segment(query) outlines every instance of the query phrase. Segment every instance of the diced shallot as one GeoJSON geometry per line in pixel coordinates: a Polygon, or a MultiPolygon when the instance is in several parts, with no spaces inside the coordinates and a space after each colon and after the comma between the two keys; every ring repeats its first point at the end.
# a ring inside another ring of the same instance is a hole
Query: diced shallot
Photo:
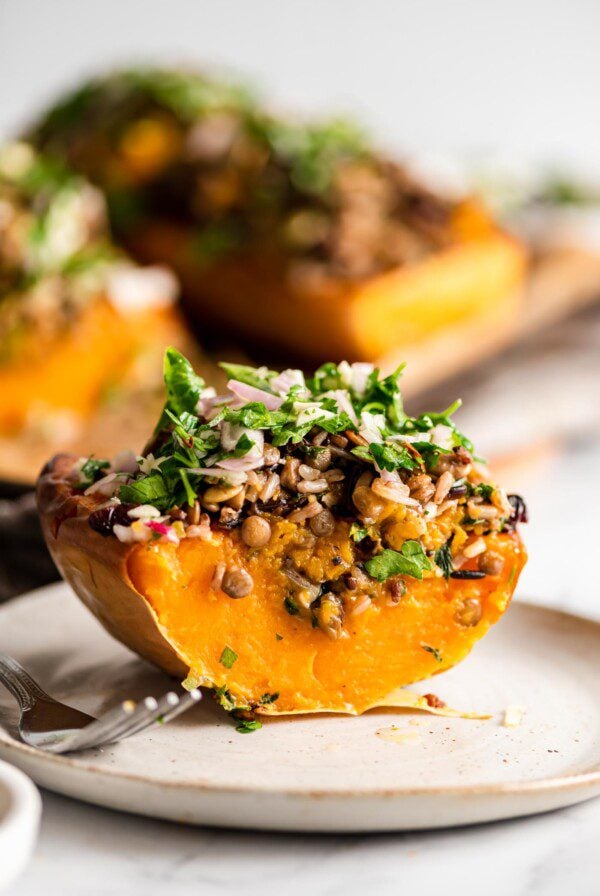
{"type": "Polygon", "coordinates": [[[197,475],[201,475],[208,478],[222,479],[233,485],[243,485],[247,479],[246,473],[242,471],[227,470],[216,466],[212,468],[206,467],[189,468],[188,472],[197,475]]]}
{"type": "Polygon", "coordinates": [[[345,412],[355,425],[358,425],[358,418],[351,402],[347,391],[343,390],[333,390],[325,393],[326,397],[333,398],[336,402],[340,412],[345,412]]]}
{"type": "Polygon", "coordinates": [[[133,475],[138,472],[138,463],[136,454],[130,450],[123,450],[114,457],[111,464],[111,470],[117,473],[120,472],[124,472],[133,475]]]}
{"type": "Polygon", "coordinates": [[[286,395],[293,386],[300,386],[302,390],[306,389],[304,376],[301,370],[295,369],[286,369],[271,381],[270,386],[275,392],[281,395],[286,395]]]}
{"type": "Polygon", "coordinates": [[[227,386],[242,403],[236,402],[240,407],[249,402],[262,402],[268,410],[277,410],[284,403],[284,398],[272,394],[266,391],[232,379],[228,381],[227,386]]]}

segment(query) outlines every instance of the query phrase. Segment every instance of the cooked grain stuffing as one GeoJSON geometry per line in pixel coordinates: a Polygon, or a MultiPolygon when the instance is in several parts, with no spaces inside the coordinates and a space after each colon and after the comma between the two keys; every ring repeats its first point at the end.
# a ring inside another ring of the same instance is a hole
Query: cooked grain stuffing
{"type": "MultiPolygon", "coordinates": [[[[472,446],[451,419],[460,402],[441,412],[412,417],[404,411],[399,384],[402,369],[384,378],[368,364],[324,364],[307,380],[299,370],[274,371],[231,364],[222,364],[229,378],[226,395],[218,395],[204,384],[181,355],[171,348],[165,358],[167,402],[155,433],[141,457],[126,451],[112,462],[81,458],[70,474],[77,490],[94,500],[88,523],[99,534],[128,543],[178,543],[187,538],[212,543],[218,530],[227,531],[238,546],[243,563],[216,563],[210,588],[223,600],[253,601],[253,569],[259,557],[265,559],[280,576],[280,600],[285,612],[335,640],[351,637],[353,620],[379,603],[391,608],[401,604],[410,580],[446,579],[473,580],[500,577],[508,561],[502,538],[527,519],[524,501],[491,483],[472,446]]],[[[479,594],[467,592],[454,611],[459,626],[476,627],[483,613],[479,594]]],[[[422,643],[422,649],[441,662],[437,647],[422,643]]]]}

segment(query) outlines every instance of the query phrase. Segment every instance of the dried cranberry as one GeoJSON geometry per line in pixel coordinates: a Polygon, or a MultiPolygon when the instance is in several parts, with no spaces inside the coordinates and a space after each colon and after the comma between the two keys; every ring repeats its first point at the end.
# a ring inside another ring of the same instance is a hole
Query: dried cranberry
{"type": "Polygon", "coordinates": [[[513,511],[508,521],[513,526],[519,523],[528,523],[528,512],[526,504],[524,500],[520,495],[514,494],[508,495],[508,499],[513,508],[513,511]]]}
{"type": "Polygon", "coordinates": [[[119,504],[108,506],[92,512],[89,516],[88,523],[93,530],[105,537],[112,534],[114,526],[117,524],[125,526],[130,526],[133,521],[128,515],[128,511],[137,505],[129,504],[119,504]]]}

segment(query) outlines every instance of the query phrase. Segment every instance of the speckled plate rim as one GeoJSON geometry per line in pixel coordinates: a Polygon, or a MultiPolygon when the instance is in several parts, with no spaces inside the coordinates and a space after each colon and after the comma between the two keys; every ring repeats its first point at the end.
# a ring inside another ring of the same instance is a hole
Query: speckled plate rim
{"type": "MultiPolygon", "coordinates": [[[[74,770],[111,781],[123,780],[142,785],[177,791],[192,789],[216,796],[238,794],[284,797],[307,797],[318,799],[390,798],[440,796],[486,796],[501,795],[512,796],[541,793],[556,793],[582,789],[591,789],[590,798],[600,794],[600,755],[595,769],[587,772],[555,776],[532,781],[517,780],[503,783],[493,782],[470,785],[446,785],[439,787],[363,788],[344,791],[335,790],[261,786],[244,787],[240,785],[223,786],[196,779],[175,782],[146,777],[108,768],[102,768],[67,755],[56,755],[43,753],[15,740],[0,727],[0,757],[19,765],[18,756],[33,760],[41,759],[45,764],[59,768],[69,767],[74,770]]],[[[584,616],[548,607],[534,601],[518,599],[515,604],[554,619],[587,626],[600,643],[600,622],[584,616]]],[[[30,592],[0,607],[0,618],[11,607],[65,587],[64,581],[30,592]]]]}
{"type": "Polygon", "coordinates": [[[275,787],[257,787],[245,788],[241,785],[219,786],[196,779],[176,782],[154,779],[121,771],[102,768],[76,760],[66,755],[41,754],[36,750],[11,738],[7,739],[1,737],[0,742],[0,757],[17,765],[17,761],[8,754],[29,756],[36,759],[42,757],[45,763],[59,767],[69,766],[78,771],[113,780],[125,780],[149,786],[154,785],[162,789],[202,791],[217,795],[228,795],[241,793],[282,797],[308,796],[317,799],[354,799],[358,797],[382,797],[389,798],[438,795],[513,795],[543,792],[558,792],[597,785],[600,796],[600,770],[573,775],[566,775],[532,781],[520,781],[471,785],[449,785],[441,787],[404,787],[400,789],[382,788],[367,788],[344,791],[335,790],[275,787]]]}

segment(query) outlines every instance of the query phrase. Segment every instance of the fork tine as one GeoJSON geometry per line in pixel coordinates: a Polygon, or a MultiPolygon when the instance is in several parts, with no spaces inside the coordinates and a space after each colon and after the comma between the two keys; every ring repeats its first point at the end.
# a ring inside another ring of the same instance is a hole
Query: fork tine
{"type": "Polygon", "coordinates": [[[119,733],[119,740],[123,740],[148,728],[164,718],[165,714],[179,703],[179,698],[175,692],[167,692],[158,702],[154,701],[154,709],[146,714],[131,718],[128,723],[119,733]]]}
{"type": "Polygon", "coordinates": [[[139,733],[157,723],[163,724],[175,718],[201,699],[201,693],[198,689],[190,693],[186,692],[180,696],[174,692],[169,692],[161,698],[154,712],[149,714],[145,717],[136,718],[132,717],[119,733],[119,740],[123,740],[131,736],[139,733]]]}
{"type": "Polygon", "coordinates": [[[137,705],[131,701],[126,701],[109,711],[99,719],[64,742],[56,752],[69,752],[97,748],[127,738],[144,730],[157,722],[165,723],[172,720],[198,702],[202,696],[199,690],[185,692],[180,698],[175,692],[168,692],[158,701],[152,697],[147,697],[137,705]]]}
{"type": "Polygon", "coordinates": [[[180,697],[177,705],[163,715],[162,722],[163,724],[169,722],[199,702],[202,697],[201,691],[197,689],[193,689],[192,691],[186,692],[180,697]]]}
{"type": "Polygon", "coordinates": [[[129,700],[121,703],[104,714],[96,721],[77,733],[65,743],[65,751],[90,749],[105,743],[107,734],[121,727],[125,721],[129,719],[135,711],[136,704],[129,700]]]}
{"type": "Polygon", "coordinates": [[[123,719],[121,723],[117,723],[105,732],[101,742],[98,742],[97,746],[116,742],[127,736],[127,731],[143,727],[154,719],[158,710],[158,701],[153,697],[149,696],[140,701],[135,707],[134,711],[127,718],[123,719]]]}

